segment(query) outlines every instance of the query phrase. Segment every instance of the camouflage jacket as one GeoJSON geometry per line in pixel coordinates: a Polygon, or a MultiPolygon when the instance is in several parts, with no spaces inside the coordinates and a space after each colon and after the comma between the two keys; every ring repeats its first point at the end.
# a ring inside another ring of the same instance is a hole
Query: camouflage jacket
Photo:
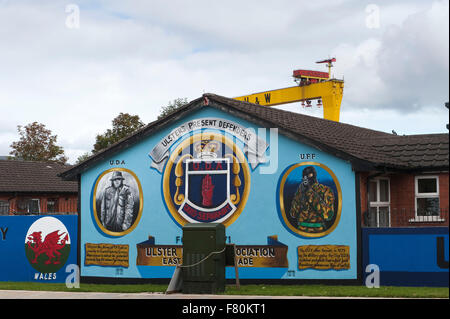
{"type": "Polygon", "coordinates": [[[315,182],[307,191],[302,192],[301,187],[298,188],[291,203],[290,215],[298,220],[298,227],[302,230],[309,232],[321,231],[325,230],[325,221],[331,220],[334,214],[334,195],[332,189],[329,187],[315,182]]]}

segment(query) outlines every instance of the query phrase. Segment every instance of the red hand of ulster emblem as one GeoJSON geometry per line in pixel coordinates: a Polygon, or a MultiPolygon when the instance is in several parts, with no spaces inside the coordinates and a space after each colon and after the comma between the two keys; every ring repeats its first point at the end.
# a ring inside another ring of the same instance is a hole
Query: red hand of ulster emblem
{"type": "Polygon", "coordinates": [[[214,186],[212,183],[211,177],[208,173],[202,180],[202,205],[208,207],[212,206],[212,199],[214,186]]]}

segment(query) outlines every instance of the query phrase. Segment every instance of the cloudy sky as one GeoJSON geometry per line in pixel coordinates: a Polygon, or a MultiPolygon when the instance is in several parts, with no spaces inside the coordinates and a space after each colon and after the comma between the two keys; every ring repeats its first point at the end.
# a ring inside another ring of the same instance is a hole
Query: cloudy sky
{"type": "MultiPolygon", "coordinates": [[[[443,104],[449,100],[449,1],[403,1],[317,0],[313,1],[291,0],[232,0],[224,1],[206,0],[186,1],[174,0],[110,1],[0,0],[0,155],[9,155],[11,143],[19,139],[17,128],[35,121],[42,123],[56,135],[71,163],[75,162],[78,156],[92,149],[96,135],[111,127],[111,120],[121,112],[136,114],[146,123],[155,120],[162,106],[177,98],[194,99],[207,92],[231,97],[294,85],[292,71],[299,68],[326,71],[325,67],[314,62],[329,57],[336,57],[337,61],[332,71],[334,77],[346,80],[341,108],[341,122],[399,134],[447,133],[448,111],[443,104]]],[[[299,103],[279,106],[284,109],[322,117],[322,109],[303,110],[299,103]]]]}

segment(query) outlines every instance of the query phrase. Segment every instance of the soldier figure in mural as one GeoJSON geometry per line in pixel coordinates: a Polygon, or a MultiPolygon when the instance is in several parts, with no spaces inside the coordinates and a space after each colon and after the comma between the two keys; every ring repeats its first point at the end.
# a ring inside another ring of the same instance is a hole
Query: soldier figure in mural
{"type": "Polygon", "coordinates": [[[101,207],[100,218],[103,226],[110,231],[119,232],[127,230],[131,225],[133,218],[134,198],[129,186],[123,183],[124,178],[120,171],[114,171],[110,180],[111,182],[111,186],[107,187],[104,192],[101,201],[101,207]]]}
{"type": "Polygon", "coordinates": [[[316,233],[326,231],[326,222],[332,220],[334,213],[334,195],[333,190],[329,187],[319,183],[317,179],[317,172],[313,166],[309,166],[304,169],[302,174],[303,178],[295,194],[291,204],[290,213],[291,217],[297,220],[298,228],[302,231],[309,233],[316,233]]]}

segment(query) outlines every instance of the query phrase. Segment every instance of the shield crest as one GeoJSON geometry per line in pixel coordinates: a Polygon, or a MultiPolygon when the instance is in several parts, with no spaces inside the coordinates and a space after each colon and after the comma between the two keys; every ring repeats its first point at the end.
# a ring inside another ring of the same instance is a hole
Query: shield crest
{"type": "Polygon", "coordinates": [[[237,209],[230,199],[230,175],[231,167],[229,158],[222,158],[206,159],[198,158],[196,159],[187,159],[185,163],[186,180],[185,193],[185,200],[180,206],[178,210],[180,214],[184,215],[193,222],[220,222],[227,218],[237,209]]]}
{"type": "Polygon", "coordinates": [[[163,188],[165,203],[171,216],[180,226],[189,223],[222,223],[227,227],[237,219],[243,210],[249,195],[250,187],[250,171],[245,155],[234,141],[221,134],[212,132],[196,134],[182,141],[172,152],[164,169],[163,188]]]}

